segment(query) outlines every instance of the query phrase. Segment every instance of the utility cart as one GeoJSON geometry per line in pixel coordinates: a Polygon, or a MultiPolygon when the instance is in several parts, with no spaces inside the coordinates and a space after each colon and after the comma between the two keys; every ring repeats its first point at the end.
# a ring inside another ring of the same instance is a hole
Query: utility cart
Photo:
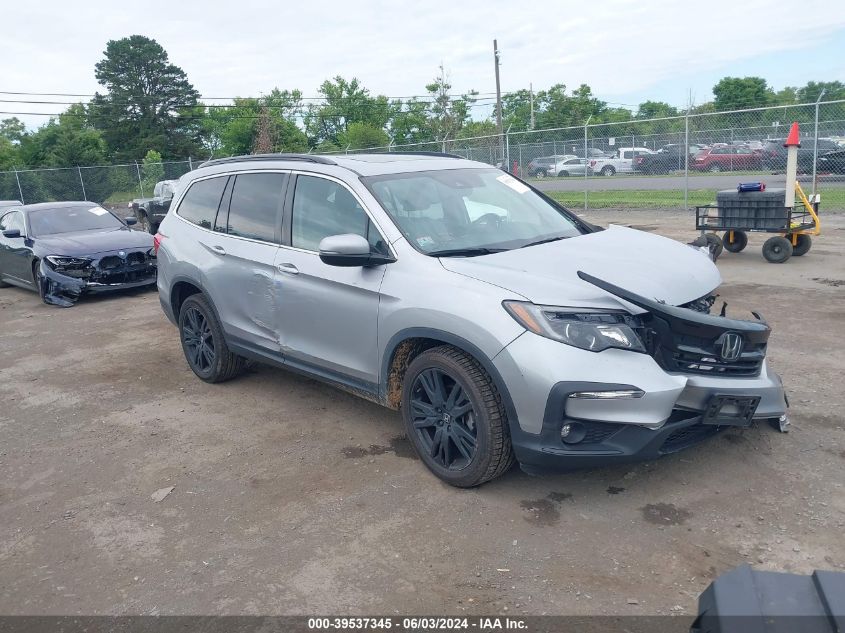
{"type": "Polygon", "coordinates": [[[810,201],[796,181],[795,188],[799,204],[793,208],[784,206],[785,189],[766,189],[758,191],[725,190],[717,193],[717,205],[696,206],[696,228],[706,240],[715,260],[723,249],[736,254],[747,246],[749,232],[761,232],[778,234],[765,241],[762,250],[763,257],[770,263],[783,263],[793,256],[802,256],[810,250],[812,241],[811,236],[820,235],[820,223],[818,215],[819,195],[810,201]],[[714,231],[724,231],[722,238],[714,231]]]}

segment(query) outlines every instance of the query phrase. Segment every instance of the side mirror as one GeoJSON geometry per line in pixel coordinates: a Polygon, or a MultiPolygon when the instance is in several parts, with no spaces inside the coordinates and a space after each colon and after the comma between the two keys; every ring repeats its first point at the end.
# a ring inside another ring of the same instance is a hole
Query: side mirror
{"type": "Polygon", "coordinates": [[[132,226],[136,224],[137,224],[137,218],[136,218],[132,216],[128,216],[125,218],[125,222],[127,226],[132,226]]]}
{"type": "Polygon", "coordinates": [[[394,262],[394,259],[386,255],[371,252],[370,244],[365,238],[356,234],[342,234],[327,237],[321,240],[319,247],[319,255],[321,260],[328,265],[343,267],[374,266],[394,262]]]}
{"type": "Polygon", "coordinates": [[[7,238],[21,238],[21,233],[19,229],[7,229],[2,232],[3,236],[7,238]]]}

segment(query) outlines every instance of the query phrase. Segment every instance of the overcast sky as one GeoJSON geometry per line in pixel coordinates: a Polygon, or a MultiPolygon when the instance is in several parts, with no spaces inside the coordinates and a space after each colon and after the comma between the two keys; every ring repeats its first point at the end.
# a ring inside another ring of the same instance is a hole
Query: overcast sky
{"type": "MultiPolygon", "coordinates": [[[[845,3],[840,0],[698,0],[628,0],[520,2],[516,0],[383,2],[321,0],[317,2],[189,1],[86,2],[42,0],[3,3],[3,35],[0,39],[0,91],[90,93],[98,89],[93,70],[108,41],[137,33],[157,39],[205,97],[257,96],[275,87],[302,90],[305,96],[315,96],[320,82],[334,75],[356,76],[373,92],[394,97],[421,94],[443,61],[456,93],[475,88],[485,96],[495,91],[491,41],[497,37],[502,55],[501,79],[503,92],[534,85],[535,91],[560,82],[572,88],[587,82],[597,96],[614,104],[636,104],[649,98],[683,106],[690,91],[698,104],[711,98],[710,88],[722,75],[761,75],[777,88],[813,80],[845,80],[845,3]]],[[[64,106],[0,103],[3,111],[55,112],[64,106]]],[[[19,116],[31,126],[42,123],[47,117],[19,116]]],[[[475,109],[476,118],[489,114],[490,104],[475,109]]],[[[0,95],[2,99],[36,98],[0,95]]]]}

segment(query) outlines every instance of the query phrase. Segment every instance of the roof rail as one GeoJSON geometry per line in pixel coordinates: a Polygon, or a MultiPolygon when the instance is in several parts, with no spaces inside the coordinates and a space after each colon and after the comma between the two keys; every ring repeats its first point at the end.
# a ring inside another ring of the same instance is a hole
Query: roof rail
{"type": "MultiPolygon", "coordinates": [[[[460,159],[466,159],[462,156],[444,152],[422,151],[389,151],[385,152],[373,152],[373,154],[379,155],[383,154],[390,155],[413,155],[460,159]]],[[[366,153],[365,151],[360,153],[366,153]]],[[[354,157],[354,154],[350,155],[354,157]]]]}
{"type": "Polygon", "coordinates": [[[208,160],[200,165],[201,168],[211,166],[239,162],[266,160],[278,160],[299,161],[332,165],[338,164],[325,156],[291,153],[270,153],[268,154],[257,154],[234,156],[208,160]]]}

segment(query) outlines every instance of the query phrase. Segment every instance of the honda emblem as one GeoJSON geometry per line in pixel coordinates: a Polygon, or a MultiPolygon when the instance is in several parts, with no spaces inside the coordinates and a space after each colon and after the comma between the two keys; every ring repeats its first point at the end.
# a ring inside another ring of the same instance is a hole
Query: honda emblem
{"type": "Polygon", "coordinates": [[[732,332],[728,332],[722,337],[721,350],[720,354],[723,361],[734,361],[738,359],[742,350],[742,338],[739,334],[732,332]]]}

